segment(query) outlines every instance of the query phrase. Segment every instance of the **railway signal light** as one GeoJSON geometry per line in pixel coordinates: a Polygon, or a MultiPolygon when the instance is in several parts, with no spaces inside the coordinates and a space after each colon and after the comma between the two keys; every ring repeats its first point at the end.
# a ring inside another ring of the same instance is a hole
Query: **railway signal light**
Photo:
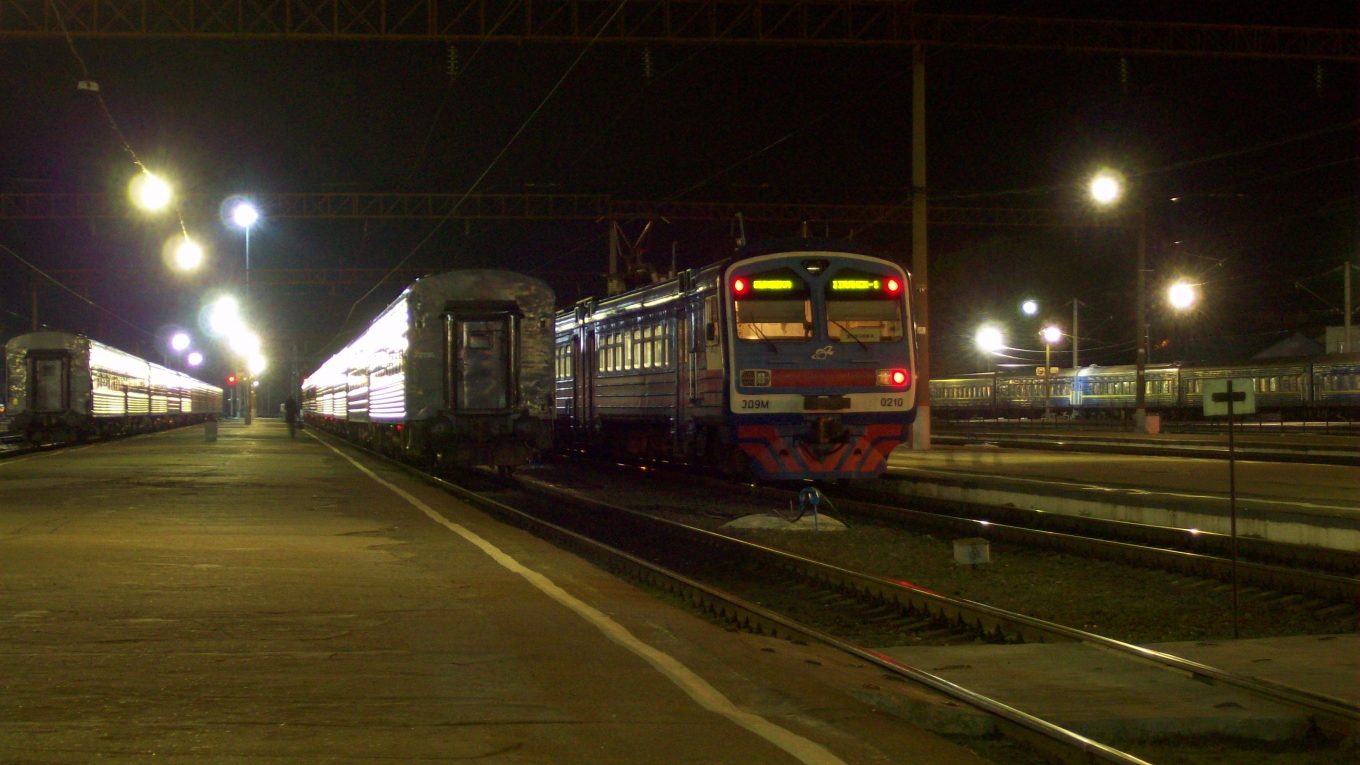
{"type": "Polygon", "coordinates": [[[236,374],[229,374],[227,377],[227,383],[229,386],[233,386],[237,383],[237,379],[238,379],[236,374]]]}

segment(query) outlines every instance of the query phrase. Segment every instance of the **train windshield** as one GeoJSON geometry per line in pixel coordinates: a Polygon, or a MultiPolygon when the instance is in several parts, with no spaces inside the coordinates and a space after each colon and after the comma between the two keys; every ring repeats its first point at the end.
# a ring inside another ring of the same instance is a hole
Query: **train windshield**
{"type": "Polygon", "coordinates": [[[811,293],[806,282],[790,269],[779,269],[774,271],[734,277],[730,287],[734,298],[736,335],[740,340],[757,342],[772,341],[808,340],[812,338],[813,332],[811,293]]]}
{"type": "Polygon", "coordinates": [[[904,335],[903,302],[904,283],[900,278],[888,275],[851,272],[839,272],[827,286],[827,330],[829,339],[840,342],[876,343],[902,340],[904,335]]]}

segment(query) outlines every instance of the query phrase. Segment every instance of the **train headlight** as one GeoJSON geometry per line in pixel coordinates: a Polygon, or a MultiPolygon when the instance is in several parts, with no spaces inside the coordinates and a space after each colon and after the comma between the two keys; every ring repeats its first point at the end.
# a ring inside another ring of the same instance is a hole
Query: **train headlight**
{"type": "Polygon", "coordinates": [[[909,371],[905,369],[879,369],[876,374],[876,381],[878,386],[905,387],[909,385],[911,381],[911,375],[909,371]]]}

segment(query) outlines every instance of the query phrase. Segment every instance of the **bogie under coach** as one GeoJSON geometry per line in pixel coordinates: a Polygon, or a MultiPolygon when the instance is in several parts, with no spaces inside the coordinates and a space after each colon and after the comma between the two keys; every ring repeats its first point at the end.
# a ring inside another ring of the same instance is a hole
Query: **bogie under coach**
{"type": "Polygon", "coordinates": [[[7,343],[6,362],[7,382],[5,395],[11,430],[24,433],[30,441],[66,442],[162,429],[216,418],[222,411],[223,389],[80,335],[58,331],[39,331],[16,336],[7,343]]]}
{"type": "Polygon", "coordinates": [[[558,315],[556,323],[557,422],[559,445],[583,450],[704,465],[736,478],[835,480],[879,476],[886,468],[887,453],[906,439],[915,414],[915,365],[909,279],[902,267],[843,243],[802,240],[746,248],[737,257],[601,300],[587,300],[558,315]]]}
{"type": "Polygon", "coordinates": [[[540,280],[507,271],[468,269],[427,276],[410,285],[362,333],[303,380],[301,405],[306,421],[393,456],[448,467],[483,465],[509,471],[552,445],[552,322],[556,304],[553,290],[540,280]]]}

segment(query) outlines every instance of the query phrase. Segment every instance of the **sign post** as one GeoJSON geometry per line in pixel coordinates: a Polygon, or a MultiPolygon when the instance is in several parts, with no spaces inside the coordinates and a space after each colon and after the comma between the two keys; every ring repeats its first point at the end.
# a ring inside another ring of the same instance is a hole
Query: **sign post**
{"type": "Polygon", "coordinates": [[[1255,380],[1250,378],[1205,380],[1203,390],[1203,410],[1205,416],[1228,416],[1228,452],[1231,565],[1232,575],[1232,613],[1233,635],[1235,639],[1239,637],[1239,598],[1238,555],[1236,521],[1234,429],[1233,417],[1237,414],[1255,413],[1255,380]]]}

